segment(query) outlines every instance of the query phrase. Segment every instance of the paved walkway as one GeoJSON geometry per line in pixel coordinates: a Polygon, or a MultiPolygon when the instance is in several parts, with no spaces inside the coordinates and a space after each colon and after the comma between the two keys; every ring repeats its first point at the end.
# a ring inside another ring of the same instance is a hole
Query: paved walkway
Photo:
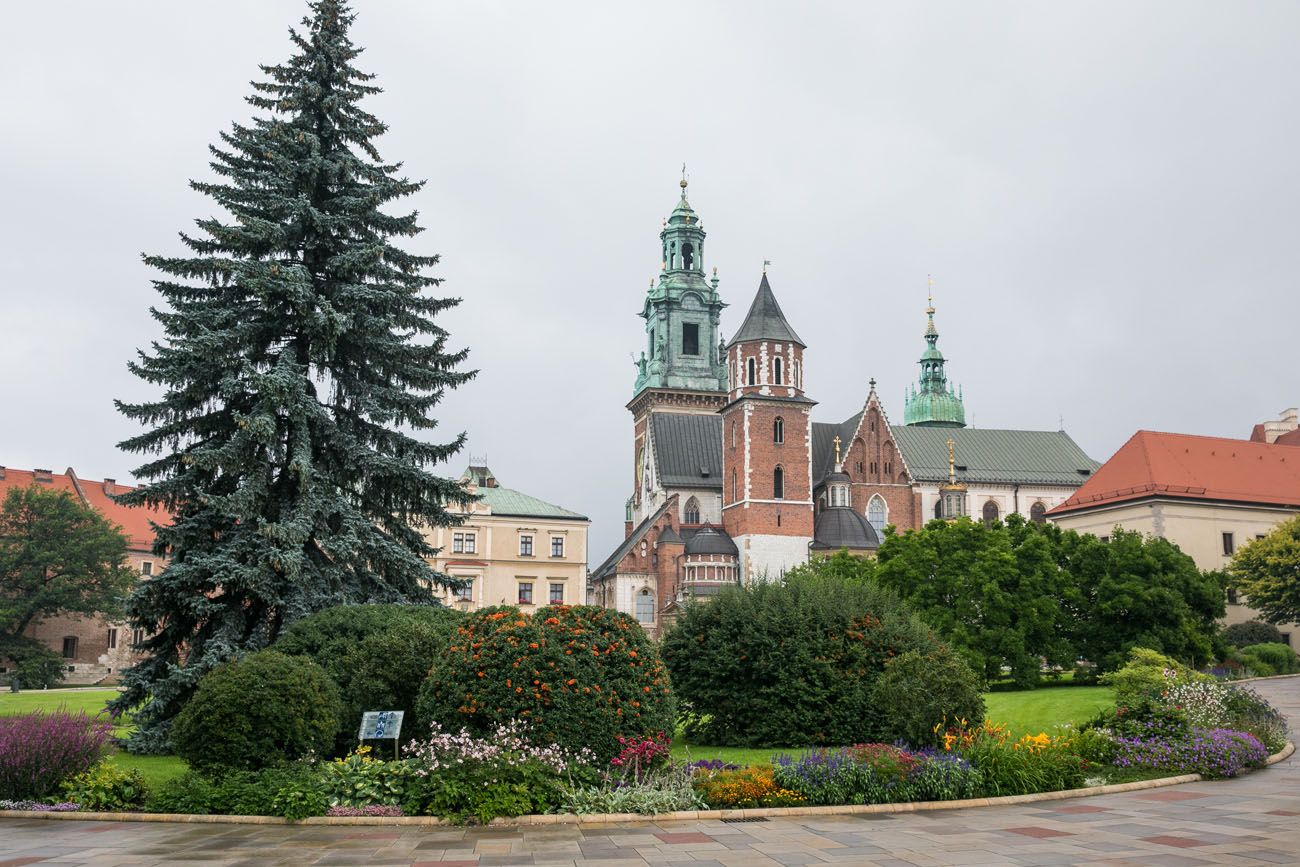
{"type": "MultiPolygon", "coordinates": [[[[490,867],[494,865],[550,865],[620,867],[655,865],[762,867],[814,864],[882,865],[1153,865],[1300,865],[1300,759],[1294,757],[1267,770],[1233,780],[1022,806],[859,817],[793,818],[754,822],[707,821],[591,827],[553,826],[519,829],[185,825],[0,819],[0,867],[72,865],[211,865],[215,867],[271,867],[275,865],[401,865],[405,867],[490,867]]],[[[1300,678],[1257,682],[1255,687],[1288,714],[1294,732],[1300,725],[1300,678]]]]}

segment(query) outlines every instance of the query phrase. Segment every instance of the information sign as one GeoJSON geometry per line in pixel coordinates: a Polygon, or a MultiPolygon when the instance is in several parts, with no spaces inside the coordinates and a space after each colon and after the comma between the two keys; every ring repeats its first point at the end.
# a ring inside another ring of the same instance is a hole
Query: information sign
{"type": "Polygon", "coordinates": [[[404,715],[404,711],[370,711],[363,714],[358,740],[364,740],[398,739],[404,715]]]}

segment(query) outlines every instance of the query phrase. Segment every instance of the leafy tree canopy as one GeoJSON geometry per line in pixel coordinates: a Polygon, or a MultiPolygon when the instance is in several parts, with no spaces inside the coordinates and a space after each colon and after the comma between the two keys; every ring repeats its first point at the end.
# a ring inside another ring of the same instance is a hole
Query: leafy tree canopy
{"type": "Polygon", "coordinates": [[[157,456],[135,472],[149,482],[120,500],[131,505],[160,504],[176,517],[157,534],[157,551],[170,555],[169,567],[132,597],[132,621],[150,630],[147,659],[127,672],[118,710],[140,706],[135,749],[164,749],[167,727],[205,671],[241,653],[268,646],[287,624],[324,607],[348,602],[432,602],[430,587],[448,582],[425,562],[433,554],[420,528],[458,522],[450,507],[471,501],[459,483],[428,471],[463,447],[464,434],[443,443],[431,442],[432,410],[445,393],[474,375],[459,369],[467,351],[451,351],[435,317],[458,301],[425,294],[439,282],[425,273],[438,257],[412,254],[397,244],[421,231],[414,212],[392,213],[385,209],[422,188],[381,157],[373,142],[387,129],[361,102],[380,90],[353,64],[360,52],[348,36],[353,17],[342,0],[314,0],[301,29],[290,31],[295,54],[283,64],[266,66],[248,101],[259,113],[249,124],[235,124],[211,150],[213,179],[190,183],[225,214],[198,220],[196,233],[182,236],[188,255],[146,257],[165,305],[152,311],[166,335],[129,368],[164,393],[157,401],[117,406],[149,429],[121,447],[157,456]]]}
{"type": "Polygon", "coordinates": [[[67,492],[31,486],[9,490],[0,506],[0,644],[16,646],[27,628],[58,614],[85,615],[119,615],[123,600],[135,582],[135,575],[126,565],[127,541],[119,528],[67,492]]]}
{"type": "Polygon", "coordinates": [[[1300,621],[1300,515],[1279,524],[1261,539],[1255,539],[1238,549],[1229,568],[1231,577],[1245,594],[1251,607],[1260,612],[1264,620],[1271,623],[1292,623],[1300,621]]]}

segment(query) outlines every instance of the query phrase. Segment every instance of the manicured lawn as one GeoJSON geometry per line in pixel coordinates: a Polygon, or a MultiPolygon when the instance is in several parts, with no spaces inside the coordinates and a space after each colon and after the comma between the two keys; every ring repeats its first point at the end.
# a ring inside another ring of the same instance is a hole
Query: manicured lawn
{"type": "MultiPolygon", "coordinates": [[[[1103,686],[1072,686],[1068,687],[1044,687],[1034,690],[1012,692],[1002,691],[985,694],[988,720],[1008,726],[1016,735],[1050,732],[1057,726],[1068,723],[1076,725],[1088,721],[1100,711],[1114,704],[1113,690],[1103,686]]],[[[769,763],[774,754],[786,752],[796,756],[802,748],[758,749],[696,745],[687,745],[679,737],[672,746],[672,756],[676,759],[718,759],[738,765],[769,763]]]]}
{"type": "Polygon", "coordinates": [[[1017,692],[995,692],[985,694],[988,720],[1008,725],[1016,734],[1050,732],[1056,726],[1068,723],[1077,724],[1086,722],[1102,710],[1114,705],[1114,694],[1111,688],[1103,686],[1079,686],[1075,687],[1049,687],[1017,692]]]}
{"type": "MultiPolygon", "coordinates": [[[[104,711],[105,704],[118,694],[116,689],[95,688],[78,690],[24,691],[17,694],[0,693],[0,716],[14,715],[38,710],[51,711],[61,709],[74,713],[81,711],[92,717],[104,711]]],[[[169,779],[185,772],[188,768],[184,760],[174,756],[138,756],[115,751],[107,759],[120,767],[139,769],[152,789],[169,779]]],[[[130,719],[124,719],[113,731],[116,736],[124,736],[131,728],[130,719]]]]}
{"type": "Polygon", "coordinates": [[[189,768],[184,760],[176,756],[139,756],[121,752],[110,754],[108,761],[122,768],[137,768],[145,779],[148,787],[151,791],[167,781],[186,772],[189,768]]]}

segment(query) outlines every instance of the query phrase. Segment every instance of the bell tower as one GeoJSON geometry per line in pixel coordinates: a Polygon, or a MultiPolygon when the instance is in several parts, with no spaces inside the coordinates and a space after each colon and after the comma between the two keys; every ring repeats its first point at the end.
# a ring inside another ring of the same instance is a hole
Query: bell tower
{"type": "MultiPolygon", "coordinates": [[[[626,527],[629,531],[666,502],[668,492],[662,481],[661,469],[654,464],[653,416],[664,414],[705,416],[716,426],[717,411],[727,402],[725,352],[719,333],[720,314],[725,305],[718,292],[718,275],[706,276],[704,264],[705,229],[687,198],[688,182],[683,168],[679,200],[659,233],[661,269],[657,278],[651,281],[639,314],[645,322],[645,344],[635,360],[636,370],[632,400],[626,405],[634,419],[634,490],[627,503],[626,527]]],[[[717,467],[701,483],[707,487],[717,485],[717,467]]],[[[715,502],[711,511],[714,515],[721,504],[715,502]]]]}
{"type": "Polygon", "coordinates": [[[721,410],[723,421],[723,526],[738,546],[741,578],[746,583],[777,580],[787,569],[807,561],[814,533],[811,468],[812,433],[810,412],[815,403],[804,394],[804,343],[791,328],[774,296],[765,269],[756,296],[744,322],[727,346],[728,402],[721,410]]]}

